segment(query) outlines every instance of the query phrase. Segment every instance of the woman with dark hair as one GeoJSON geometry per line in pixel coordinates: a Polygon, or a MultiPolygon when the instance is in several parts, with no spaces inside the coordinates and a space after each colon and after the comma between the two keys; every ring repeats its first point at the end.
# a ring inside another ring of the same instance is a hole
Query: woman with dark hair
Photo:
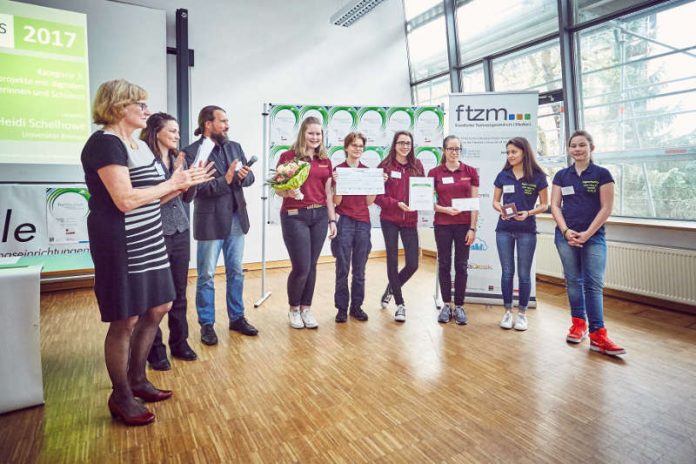
{"type": "Polygon", "coordinates": [[[103,125],[103,129],[95,132],[86,143],[81,156],[87,186],[90,192],[89,215],[87,221],[91,255],[95,266],[95,291],[102,320],[109,323],[105,344],[105,359],[113,390],[107,404],[111,414],[128,425],[142,425],[154,422],[155,416],[136,397],[148,402],[160,401],[172,397],[172,392],[154,387],[146,377],[146,359],[161,318],[170,308],[175,295],[167,252],[162,234],[160,204],[192,186],[208,181],[211,176],[206,168],[176,169],[168,180],[157,170],[155,157],[145,143],[133,137],[134,132],[145,127],[149,113],[144,89],[125,80],[111,80],[98,87],[93,106],[93,123],[103,125]]]}
{"type": "Polygon", "coordinates": [[[589,326],[590,350],[614,356],[625,354],[626,350],[608,338],[603,316],[603,286],[607,255],[604,224],[610,215],[613,207],[614,181],[608,170],[593,163],[592,154],[595,148],[592,137],[588,132],[580,130],[572,133],[568,143],[568,152],[575,163],[554,175],[551,199],[551,212],[557,224],[555,232],[555,242],[563,266],[572,319],[572,324],[566,338],[567,342],[579,344],[588,334],[588,320],[589,326]]]}
{"type": "MultiPolygon", "coordinates": [[[[160,205],[164,238],[169,258],[171,272],[176,293],[171,309],[168,314],[169,344],[171,355],[176,358],[188,361],[197,360],[197,356],[188,343],[188,326],[186,316],[187,305],[186,292],[190,254],[189,213],[188,203],[192,200],[195,189],[191,189],[183,195],[179,194],[160,205]]],[[[183,153],[178,152],[178,143],[180,139],[179,127],[175,118],[169,114],[160,112],[151,115],[141,133],[140,138],[145,141],[157,160],[156,168],[164,174],[165,179],[169,179],[174,171],[181,166],[185,169],[186,165],[183,153]]],[[[167,357],[166,348],[162,341],[162,331],[158,328],[147,360],[154,370],[169,370],[171,366],[167,357]]]]}
{"type": "Polygon", "coordinates": [[[417,270],[419,259],[419,247],[417,229],[417,212],[408,206],[409,196],[409,177],[424,176],[424,169],[420,160],[416,160],[412,133],[405,131],[396,131],[388,154],[379,165],[385,172],[385,194],[377,196],[375,203],[381,207],[380,219],[387,256],[387,271],[389,283],[381,299],[382,307],[386,309],[393,295],[397,308],[394,318],[396,322],[406,322],[406,310],[402,293],[402,287],[417,270]],[[398,249],[399,235],[405,251],[405,267],[398,271],[398,249]]]}
{"type": "Polygon", "coordinates": [[[443,154],[440,165],[430,170],[429,177],[433,177],[437,200],[435,206],[434,233],[437,247],[440,288],[444,304],[438,318],[438,322],[447,324],[453,316],[457,325],[464,325],[469,322],[464,306],[464,302],[468,275],[467,270],[470,247],[475,239],[478,210],[462,211],[453,206],[453,199],[478,198],[479,177],[475,168],[460,161],[461,144],[457,136],[449,135],[443,141],[443,154]],[[452,305],[452,284],[451,273],[453,244],[454,246],[455,280],[454,285],[454,309],[452,305]]]}
{"type": "Polygon", "coordinates": [[[537,241],[535,215],[545,212],[548,207],[548,185],[544,171],[537,163],[533,150],[528,140],[522,137],[516,137],[509,140],[506,145],[507,159],[502,171],[498,174],[494,182],[493,208],[500,213],[496,229],[496,243],[502,270],[501,287],[505,312],[500,324],[500,328],[522,331],[527,330],[528,326],[526,312],[531,292],[531,268],[537,241]],[[515,319],[512,314],[513,282],[515,271],[515,253],[517,257],[517,268],[519,287],[518,314],[515,319]],[[540,199],[540,204],[535,207],[537,199],[540,199]]]}
{"type": "MultiPolygon", "coordinates": [[[[335,319],[337,323],[346,322],[348,314],[353,318],[360,321],[368,321],[368,316],[361,307],[364,300],[365,286],[365,268],[371,248],[371,229],[370,216],[368,208],[375,200],[375,195],[334,195],[333,199],[338,216],[337,235],[331,244],[333,253],[336,258],[336,278],[334,298],[337,312],[335,319]],[[348,277],[352,264],[352,276],[350,293],[348,286],[348,277]]],[[[368,168],[360,162],[367,139],[361,132],[351,132],[344,139],[344,148],[346,155],[346,160],[334,168],[334,178],[338,179],[337,168],[350,168],[355,169],[368,168]]]]}
{"type": "Polygon", "coordinates": [[[288,317],[290,326],[296,329],[308,328],[313,330],[319,326],[311,311],[311,307],[316,279],[316,267],[328,230],[331,240],[337,235],[336,219],[332,197],[332,167],[324,143],[324,134],[322,124],[318,118],[309,116],[302,122],[296,140],[289,151],[283,152],[279,158],[278,165],[286,163],[297,158],[310,164],[309,176],[299,190],[276,191],[283,199],[281,210],[281,225],[283,237],[290,259],[292,268],[288,277],[287,286],[289,309],[288,317]]]}

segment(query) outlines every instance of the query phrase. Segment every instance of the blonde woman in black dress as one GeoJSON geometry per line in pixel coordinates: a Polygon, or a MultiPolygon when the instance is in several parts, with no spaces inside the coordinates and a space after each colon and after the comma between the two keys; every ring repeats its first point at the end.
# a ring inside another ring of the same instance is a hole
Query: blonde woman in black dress
{"type": "Polygon", "coordinates": [[[102,319],[110,324],[105,341],[105,359],[113,390],[107,404],[111,414],[128,425],[142,425],[154,422],[155,416],[136,397],[148,402],[161,401],[172,396],[172,391],[156,389],[146,378],[145,369],[146,358],[160,321],[170,308],[175,295],[161,224],[160,203],[210,178],[207,168],[177,169],[167,181],[156,165],[155,157],[145,143],[133,137],[134,131],[145,127],[149,112],[146,101],[147,93],[140,87],[124,80],[113,80],[102,84],[98,89],[93,106],[93,120],[104,128],[95,132],[86,143],[81,156],[87,186],[90,192],[88,226],[91,253],[95,267],[95,291],[102,319]]]}

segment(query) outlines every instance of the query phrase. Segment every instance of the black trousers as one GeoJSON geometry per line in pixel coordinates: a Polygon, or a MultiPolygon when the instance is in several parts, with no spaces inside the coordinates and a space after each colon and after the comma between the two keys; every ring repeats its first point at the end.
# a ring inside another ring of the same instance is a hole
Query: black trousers
{"type": "Polygon", "coordinates": [[[301,306],[311,306],[316,279],[316,267],[322,248],[327,236],[328,226],[328,212],[327,207],[298,209],[296,214],[281,213],[281,225],[283,238],[291,261],[292,269],[288,277],[287,286],[288,302],[291,307],[301,306]]]}
{"type": "MultiPolygon", "coordinates": [[[[189,230],[164,236],[166,246],[169,257],[171,271],[176,293],[176,297],[168,314],[169,340],[170,349],[176,349],[178,345],[186,341],[188,337],[188,325],[186,317],[187,302],[186,293],[190,255],[190,241],[189,230]]],[[[148,361],[154,362],[166,357],[166,350],[162,338],[162,331],[158,328],[153,344],[148,357],[148,361]]]]}
{"type": "Polygon", "coordinates": [[[455,281],[454,288],[454,301],[455,305],[460,306],[464,304],[464,301],[468,275],[467,270],[470,248],[465,242],[470,225],[468,224],[456,224],[452,225],[435,225],[434,233],[435,237],[438,255],[439,277],[440,289],[444,303],[451,303],[452,295],[451,269],[452,263],[452,249],[454,244],[455,281]]]}
{"type": "Polygon", "coordinates": [[[387,257],[387,271],[389,283],[396,304],[400,305],[404,304],[402,292],[402,286],[408,281],[418,268],[419,260],[419,247],[417,227],[402,227],[394,223],[382,219],[381,226],[384,238],[387,257]],[[398,267],[398,242],[400,234],[405,253],[405,266],[399,272],[398,267]]]}

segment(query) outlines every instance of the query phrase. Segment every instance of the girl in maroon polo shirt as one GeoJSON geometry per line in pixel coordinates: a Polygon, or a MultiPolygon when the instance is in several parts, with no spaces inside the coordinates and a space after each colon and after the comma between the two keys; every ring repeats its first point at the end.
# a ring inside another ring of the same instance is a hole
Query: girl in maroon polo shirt
{"type": "Polygon", "coordinates": [[[450,135],[443,140],[443,156],[440,165],[430,170],[428,176],[434,178],[436,196],[434,230],[438,254],[439,276],[440,287],[444,305],[439,314],[438,322],[447,323],[453,316],[458,325],[467,324],[468,319],[463,305],[467,281],[467,269],[470,247],[475,239],[478,210],[462,211],[451,206],[454,199],[478,197],[479,177],[475,169],[459,161],[462,146],[456,136],[450,135]],[[451,275],[452,249],[453,243],[455,260],[454,309],[451,308],[452,288],[451,275]]]}
{"type": "MultiPolygon", "coordinates": [[[[368,321],[368,316],[361,307],[364,300],[365,286],[365,269],[371,246],[371,226],[368,206],[375,202],[375,195],[334,195],[333,199],[336,206],[336,211],[339,216],[337,237],[332,241],[332,251],[336,259],[336,279],[334,299],[338,311],[334,321],[338,323],[346,322],[348,313],[353,318],[360,321],[368,321]],[[352,264],[352,275],[350,293],[348,285],[348,276],[352,264]]],[[[367,140],[364,134],[357,132],[351,132],[344,138],[344,148],[346,155],[346,161],[340,164],[335,168],[368,168],[360,160],[367,140]]],[[[334,180],[339,178],[338,172],[334,170],[334,180]]]]}
{"type": "Polygon", "coordinates": [[[302,122],[297,139],[290,150],[281,154],[277,165],[285,163],[297,157],[311,164],[308,178],[299,190],[303,195],[302,199],[297,199],[298,190],[276,191],[283,199],[281,210],[281,225],[283,237],[290,258],[292,269],[288,277],[287,288],[289,307],[289,324],[294,329],[317,328],[318,324],[310,310],[316,279],[316,265],[328,232],[332,240],[336,235],[336,224],[334,206],[332,199],[332,172],[331,163],[324,145],[324,135],[321,121],[315,117],[308,117],[302,122]]]}
{"type": "Polygon", "coordinates": [[[406,318],[406,311],[402,294],[402,287],[418,269],[419,249],[417,230],[417,212],[408,206],[409,196],[409,177],[414,176],[424,176],[424,170],[422,164],[415,156],[412,133],[405,131],[396,131],[388,155],[379,165],[385,171],[385,194],[378,196],[375,202],[381,207],[380,221],[384,237],[387,256],[387,270],[389,283],[382,297],[382,307],[386,308],[393,294],[397,307],[394,318],[398,322],[404,322],[406,318]],[[398,272],[398,243],[399,235],[403,244],[405,253],[405,267],[398,272]]]}

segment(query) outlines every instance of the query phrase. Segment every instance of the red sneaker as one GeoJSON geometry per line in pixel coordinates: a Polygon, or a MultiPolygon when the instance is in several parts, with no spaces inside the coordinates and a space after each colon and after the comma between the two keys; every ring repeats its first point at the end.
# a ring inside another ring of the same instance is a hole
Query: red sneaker
{"type": "Polygon", "coordinates": [[[596,331],[589,334],[590,340],[591,342],[590,349],[605,354],[615,356],[626,354],[626,350],[618,345],[608,338],[606,328],[601,328],[596,331]]]}
{"type": "Polygon", "coordinates": [[[580,343],[584,340],[588,333],[588,328],[586,319],[580,318],[572,317],[572,325],[569,330],[568,334],[566,338],[567,342],[574,343],[580,343]]]}

